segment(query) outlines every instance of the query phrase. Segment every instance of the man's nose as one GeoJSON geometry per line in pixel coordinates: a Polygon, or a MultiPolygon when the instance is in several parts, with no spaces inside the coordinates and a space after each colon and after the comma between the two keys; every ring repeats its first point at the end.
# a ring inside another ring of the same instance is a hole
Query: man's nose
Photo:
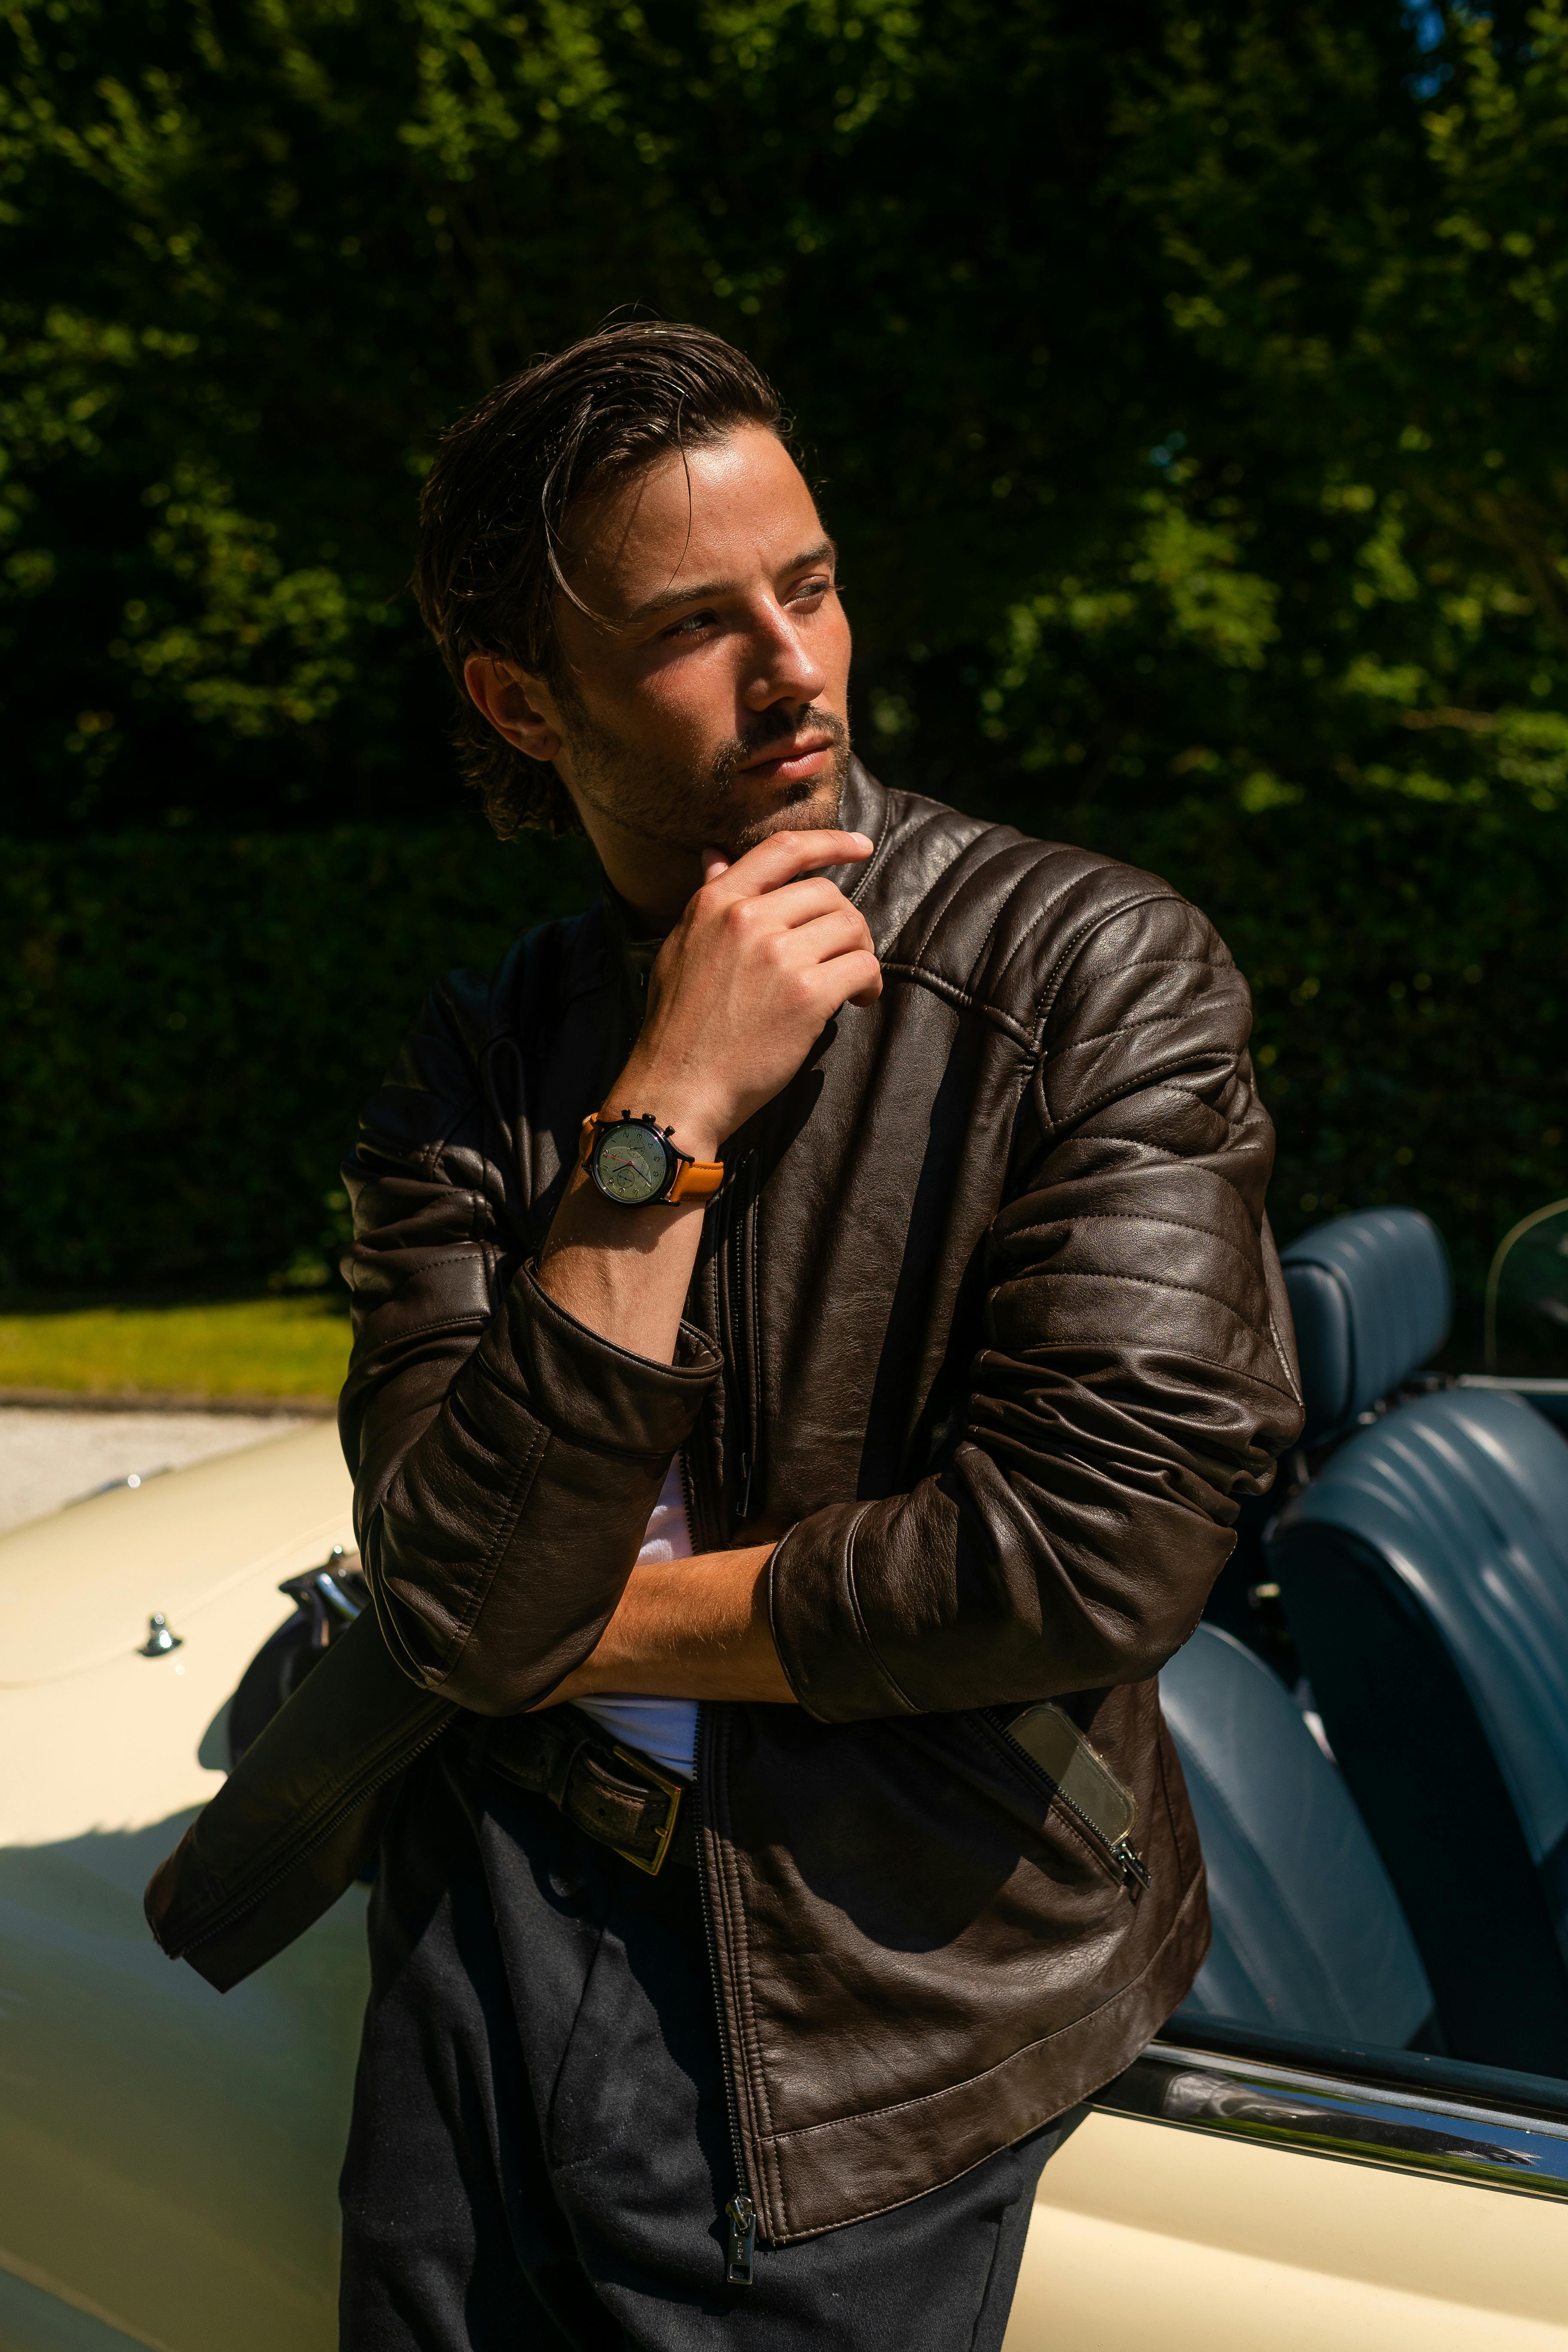
{"type": "Polygon", "coordinates": [[[816,700],[826,684],[826,671],[811,652],[801,628],[784,610],[773,604],[759,613],[751,646],[751,674],[742,695],[747,707],[759,711],[783,701],[806,705],[816,700]]]}

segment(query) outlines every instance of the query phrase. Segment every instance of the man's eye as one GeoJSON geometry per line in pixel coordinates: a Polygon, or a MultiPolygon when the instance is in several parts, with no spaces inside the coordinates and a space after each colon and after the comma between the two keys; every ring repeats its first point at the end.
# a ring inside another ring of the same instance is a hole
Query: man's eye
{"type": "Polygon", "coordinates": [[[815,576],[797,584],[791,593],[790,602],[810,601],[819,602],[833,590],[835,584],[831,578],[821,576],[815,576]]]}
{"type": "Polygon", "coordinates": [[[660,635],[667,639],[698,634],[716,624],[717,615],[713,611],[706,609],[687,616],[666,628],[660,635]]]}

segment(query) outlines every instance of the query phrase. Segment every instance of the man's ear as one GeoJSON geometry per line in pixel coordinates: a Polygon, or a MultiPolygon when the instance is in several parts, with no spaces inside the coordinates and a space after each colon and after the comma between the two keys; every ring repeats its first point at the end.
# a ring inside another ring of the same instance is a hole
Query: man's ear
{"type": "Polygon", "coordinates": [[[563,740],[553,699],[541,681],[530,677],[512,663],[477,654],[467,658],[463,668],[467,691],[478,709],[501,735],[518,750],[543,763],[554,760],[563,740]]]}

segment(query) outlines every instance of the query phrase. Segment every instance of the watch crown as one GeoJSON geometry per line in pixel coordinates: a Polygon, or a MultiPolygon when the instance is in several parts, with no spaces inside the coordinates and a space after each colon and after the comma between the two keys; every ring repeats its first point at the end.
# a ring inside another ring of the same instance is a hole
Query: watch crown
{"type": "Polygon", "coordinates": [[[666,1137],[671,1137],[673,1134],[673,1126],[672,1124],[666,1127],[662,1131],[666,1137]]]}

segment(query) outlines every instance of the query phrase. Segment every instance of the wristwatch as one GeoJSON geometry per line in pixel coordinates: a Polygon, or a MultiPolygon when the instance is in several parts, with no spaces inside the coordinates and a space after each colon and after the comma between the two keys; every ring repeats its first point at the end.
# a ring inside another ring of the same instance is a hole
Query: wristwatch
{"type": "Polygon", "coordinates": [[[678,1150],[670,1139],[673,1129],[659,1127],[653,1114],[634,1115],[626,1110],[617,1119],[593,1113],[582,1124],[579,1160],[602,1193],[616,1204],[630,1208],[710,1197],[721,1189],[726,1171],[721,1162],[700,1162],[678,1150]]]}

